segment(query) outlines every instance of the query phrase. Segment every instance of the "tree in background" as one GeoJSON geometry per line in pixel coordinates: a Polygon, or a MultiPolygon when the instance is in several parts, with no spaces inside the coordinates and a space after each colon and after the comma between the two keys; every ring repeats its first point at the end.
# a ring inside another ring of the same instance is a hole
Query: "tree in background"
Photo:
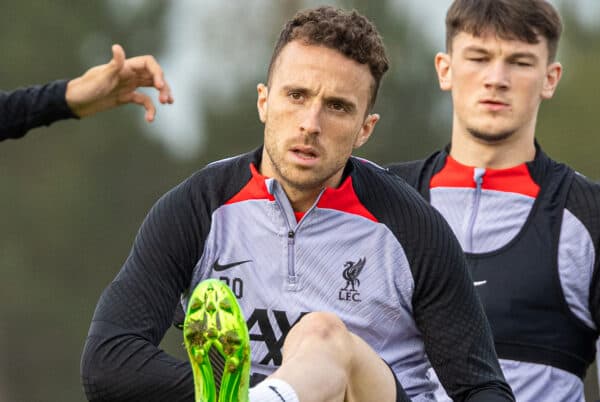
{"type": "MultiPolygon", "coordinates": [[[[266,60],[261,56],[233,65],[231,79],[235,84],[229,96],[203,103],[204,111],[186,115],[184,119],[198,119],[207,134],[204,148],[187,159],[177,159],[153,137],[147,135],[143,112],[132,106],[77,122],[59,122],[49,128],[36,129],[20,141],[4,141],[0,147],[0,227],[0,401],[80,401],[84,397],[79,381],[79,358],[93,310],[102,290],[121,268],[143,217],[157,198],[207,162],[244,151],[260,143],[263,131],[255,108],[256,83],[265,79],[266,60]],[[259,62],[263,68],[249,69],[249,65],[259,62]]],[[[111,56],[106,53],[113,41],[123,44],[129,55],[151,53],[158,57],[167,52],[166,31],[171,28],[165,18],[169,4],[158,0],[86,2],[54,1],[6,3],[0,16],[0,48],[3,54],[0,78],[0,88],[7,89],[77,75],[111,56]]],[[[421,158],[447,142],[450,135],[450,102],[437,86],[432,59],[437,50],[423,41],[421,29],[427,24],[443,25],[443,21],[414,21],[394,11],[403,0],[339,2],[358,9],[373,19],[382,33],[392,59],[392,69],[383,82],[376,109],[382,116],[373,141],[363,148],[360,155],[381,163],[421,158]]],[[[600,81],[595,73],[600,60],[600,31],[586,30],[564,10],[566,30],[559,56],[566,69],[558,94],[542,108],[538,127],[539,137],[547,151],[593,178],[600,179],[600,171],[595,156],[600,146],[595,130],[600,122],[595,107],[600,81]]],[[[215,42],[217,50],[227,53],[227,46],[218,46],[221,35],[251,23],[242,18],[230,21],[219,18],[218,9],[203,7],[214,23],[205,35],[180,37],[190,49],[206,39],[215,42]]],[[[316,3],[299,1],[269,3],[269,16],[259,21],[266,33],[262,47],[270,50],[282,22],[298,8],[316,3]]],[[[170,331],[162,347],[185,360],[180,330],[170,331]]],[[[254,37],[240,36],[236,38],[251,47],[254,37]]],[[[180,106],[179,88],[174,86],[175,108],[180,106]]],[[[199,71],[200,65],[190,65],[185,75],[199,71]]],[[[167,134],[176,128],[176,122],[161,130],[167,134]]],[[[202,7],[205,2],[188,2],[190,6],[202,7]]],[[[198,91],[195,96],[212,96],[198,91]]],[[[157,119],[165,112],[159,107],[157,119]]]]}

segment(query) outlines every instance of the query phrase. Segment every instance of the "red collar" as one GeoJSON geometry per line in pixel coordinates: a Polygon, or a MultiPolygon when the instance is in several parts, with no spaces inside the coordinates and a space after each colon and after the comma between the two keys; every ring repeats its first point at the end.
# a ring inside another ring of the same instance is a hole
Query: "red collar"
{"type": "MultiPolygon", "coordinates": [[[[337,210],[352,214],[358,215],[373,221],[377,222],[377,220],[362,203],[358,198],[354,189],[352,177],[348,176],[338,188],[326,188],[318,202],[316,207],[337,210]]],[[[251,200],[265,199],[271,201],[275,200],[274,196],[268,191],[266,183],[268,177],[261,175],[253,164],[250,164],[251,177],[248,183],[236,194],[225,203],[230,204],[251,200]]],[[[294,212],[298,221],[304,216],[304,212],[294,212]]]]}
{"type": "MultiPolygon", "coordinates": [[[[535,198],[538,194],[540,189],[539,185],[535,182],[531,176],[527,165],[525,163],[506,169],[485,169],[485,173],[483,176],[482,189],[516,193],[535,198]]],[[[430,188],[450,187],[457,188],[475,188],[476,184],[474,180],[474,175],[475,167],[467,166],[459,163],[450,156],[448,156],[444,167],[436,174],[432,178],[430,182],[430,188]]]]}

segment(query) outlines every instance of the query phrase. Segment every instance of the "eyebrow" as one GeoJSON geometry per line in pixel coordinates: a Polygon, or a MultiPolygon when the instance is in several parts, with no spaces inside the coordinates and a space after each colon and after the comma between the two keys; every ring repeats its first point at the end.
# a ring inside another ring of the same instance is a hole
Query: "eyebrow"
{"type": "MultiPolygon", "coordinates": [[[[526,51],[522,51],[509,54],[508,59],[512,60],[524,58],[530,59],[534,61],[538,61],[538,57],[534,53],[526,51]]],[[[472,53],[477,53],[483,55],[489,55],[492,53],[485,48],[473,45],[467,47],[463,49],[463,54],[471,52],[472,53]]]]}
{"type": "Polygon", "coordinates": [[[538,61],[538,57],[534,53],[528,52],[517,52],[509,55],[509,60],[526,59],[536,62],[538,61]]]}
{"type": "Polygon", "coordinates": [[[296,92],[301,94],[306,97],[307,96],[312,96],[314,93],[307,88],[299,85],[286,85],[282,87],[281,88],[281,95],[282,93],[285,97],[286,96],[291,92],[296,92]]]}
{"type": "Polygon", "coordinates": [[[485,48],[474,45],[470,45],[472,46],[468,46],[463,49],[463,53],[469,52],[484,53],[486,54],[489,53],[485,48]]]}

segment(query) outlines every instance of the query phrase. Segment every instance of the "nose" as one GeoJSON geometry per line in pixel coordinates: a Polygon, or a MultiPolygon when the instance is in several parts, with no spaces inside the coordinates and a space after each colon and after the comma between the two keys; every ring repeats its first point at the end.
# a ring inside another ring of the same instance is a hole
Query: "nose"
{"type": "Polygon", "coordinates": [[[484,83],[487,88],[494,89],[508,89],[510,86],[510,80],[509,76],[508,67],[503,62],[500,61],[490,64],[486,71],[484,79],[484,83]]]}
{"type": "Polygon", "coordinates": [[[310,135],[316,135],[320,134],[321,130],[320,124],[321,116],[321,108],[317,101],[315,103],[306,108],[302,117],[300,124],[300,130],[303,134],[310,135]]]}

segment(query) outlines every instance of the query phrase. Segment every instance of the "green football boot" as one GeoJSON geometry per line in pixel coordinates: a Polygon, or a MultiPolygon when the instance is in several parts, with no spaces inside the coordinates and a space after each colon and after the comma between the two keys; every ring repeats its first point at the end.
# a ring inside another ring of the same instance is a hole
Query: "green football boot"
{"type": "Polygon", "coordinates": [[[246,323],[235,296],[224,282],[214,279],[209,279],[200,283],[193,291],[189,301],[183,329],[184,341],[193,371],[196,402],[248,402],[250,359],[249,337],[246,323]]]}

